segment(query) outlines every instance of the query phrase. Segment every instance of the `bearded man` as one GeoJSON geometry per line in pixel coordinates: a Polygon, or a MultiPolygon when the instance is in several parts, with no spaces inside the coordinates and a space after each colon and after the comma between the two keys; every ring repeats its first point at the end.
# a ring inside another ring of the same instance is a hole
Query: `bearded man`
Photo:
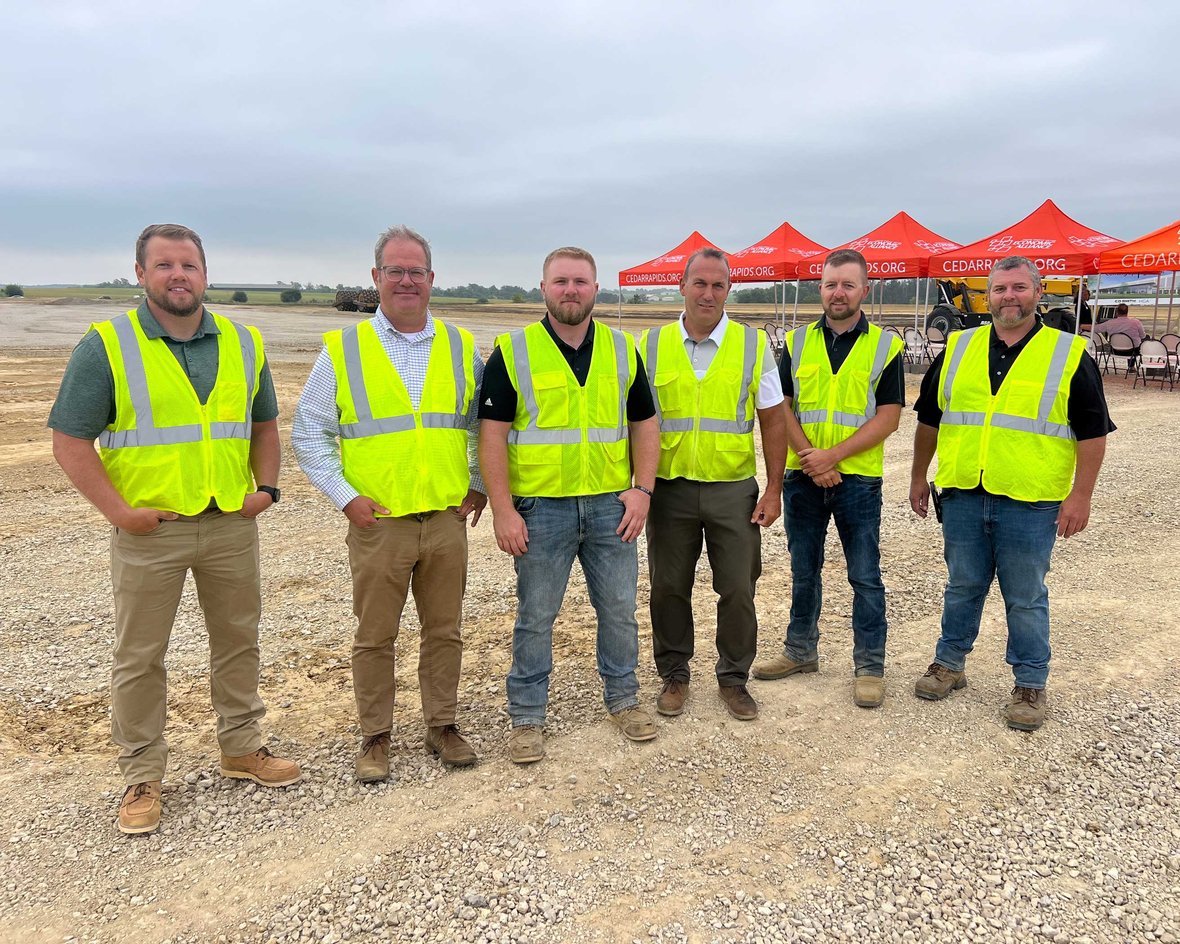
{"type": "Polygon", "coordinates": [[[654,719],[638,702],[638,629],[635,616],[638,567],[636,540],[647,520],[659,453],[659,433],[650,388],[633,338],[590,318],[598,290],[594,258],[582,248],[566,247],[552,251],[544,261],[540,286],[548,313],[542,321],[498,337],[485,371],[481,399],[480,457],[499,548],[513,556],[517,579],[518,611],[513,632],[513,662],[507,681],[511,759],[519,765],[539,761],[544,755],[543,731],[552,661],[552,633],[575,557],[580,561],[597,618],[596,659],[608,716],[631,741],[649,741],[657,735],[654,719]]]}

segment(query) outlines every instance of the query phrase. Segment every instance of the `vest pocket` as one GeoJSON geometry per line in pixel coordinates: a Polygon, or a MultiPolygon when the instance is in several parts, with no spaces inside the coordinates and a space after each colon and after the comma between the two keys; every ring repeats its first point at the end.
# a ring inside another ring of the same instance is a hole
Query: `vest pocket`
{"type": "Polygon", "coordinates": [[[847,380],[842,391],[841,402],[842,406],[837,408],[847,412],[863,414],[867,408],[867,398],[870,374],[865,370],[861,370],[846,366],[840,372],[841,376],[847,372],[847,380]]]}
{"type": "Polygon", "coordinates": [[[1015,380],[1010,380],[1003,386],[1007,388],[996,411],[1016,416],[1030,418],[1036,418],[1039,413],[1040,404],[1044,391],[1044,386],[1038,382],[1015,380]]]}
{"type": "Polygon", "coordinates": [[[569,425],[569,398],[564,393],[566,386],[566,378],[561,372],[555,371],[534,373],[532,379],[536,394],[536,399],[539,405],[537,423],[539,428],[564,428],[569,425]]]}
{"type": "Polygon", "coordinates": [[[819,366],[814,364],[802,364],[795,367],[795,378],[799,388],[798,401],[800,408],[807,407],[813,407],[819,404],[819,366]]]}
{"type": "Polygon", "coordinates": [[[679,371],[669,371],[665,372],[657,371],[653,383],[658,404],[661,411],[679,411],[682,407],[679,385],[677,383],[680,377],[679,371]]]}

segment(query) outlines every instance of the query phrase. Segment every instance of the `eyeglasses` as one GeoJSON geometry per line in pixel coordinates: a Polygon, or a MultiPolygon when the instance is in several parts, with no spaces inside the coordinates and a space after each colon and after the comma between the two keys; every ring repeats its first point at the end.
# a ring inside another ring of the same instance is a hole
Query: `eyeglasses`
{"type": "Polygon", "coordinates": [[[379,268],[385,278],[395,282],[400,282],[407,273],[414,284],[422,284],[426,282],[429,275],[429,270],[421,267],[416,267],[407,269],[399,266],[384,266],[379,268]]]}

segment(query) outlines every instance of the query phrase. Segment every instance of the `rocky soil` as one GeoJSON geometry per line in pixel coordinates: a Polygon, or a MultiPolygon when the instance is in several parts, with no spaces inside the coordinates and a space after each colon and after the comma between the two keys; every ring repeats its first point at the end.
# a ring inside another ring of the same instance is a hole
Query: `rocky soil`
{"type": "MultiPolygon", "coordinates": [[[[164,826],[150,837],[122,837],[112,825],[121,787],[109,738],[109,665],[113,619],[105,526],[54,466],[44,422],[70,347],[103,306],[0,307],[0,917],[0,939],[18,941],[295,942],[299,941],[630,942],[933,941],[1173,942],[1180,938],[1180,627],[1177,457],[1180,394],[1106,380],[1115,423],[1089,530],[1057,548],[1051,580],[1054,655],[1049,722],[1034,735],[1007,730],[999,713],[1010,687],[1001,601],[989,599],[967,689],[938,704],[915,700],[911,686],[932,658],[945,571],[937,525],[913,517],[906,500],[913,414],[887,445],[882,563],[889,592],[888,699],[870,712],[851,705],[850,594],[834,532],[829,543],[820,674],[750,686],[763,711],[752,724],[729,719],[710,678],[714,622],[707,564],[700,567],[696,673],[685,715],[662,720],[656,741],[632,745],[605,719],[593,654],[594,617],[576,569],[557,629],[546,760],[522,769],[506,760],[505,680],[515,598],[511,561],[496,549],[488,517],[472,533],[459,722],[482,754],[478,767],[448,772],[423,747],[416,672],[416,616],[408,610],[399,642],[394,777],[377,787],[356,785],[351,772],[357,738],[348,661],[352,622],[343,517],[307,484],[287,451],[283,502],[262,519],[264,569],[263,678],[268,746],[303,763],[304,781],[276,792],[218,776],[206,641],[193,590],[185,591],[169,654],[171,763],[164,790],[164,826]]],[[[250,311],[268,339],[286,430],[321,331],[343,319],[331,312],[250,311]]],[[[764,572],[758,591],[762,655],[780,647],[790,604],[784,533],[778,524],[763,536],[764,572]]],[[[642,698],[651,705],[660,685],[652,666],[645,579],[639,587],[642,698]]],[[[485,349],[503,325],[462,319],[485,349]]]]}

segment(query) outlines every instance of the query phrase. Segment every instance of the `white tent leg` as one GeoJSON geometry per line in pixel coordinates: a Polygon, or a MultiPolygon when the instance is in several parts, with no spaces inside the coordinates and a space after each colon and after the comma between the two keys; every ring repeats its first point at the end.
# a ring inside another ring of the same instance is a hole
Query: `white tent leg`
{"type": "Polygon", "coordinates": [[[1157,320],[1160,302],[1160,292],[1162,273],[1157,274],[1156,284],[1155,303],[1153,311],[1152,326],[1152,337],[1157,338],[1156,330],[1157,328],[1157,320]]]}
{"type": "Polygon", "coordinates": [[[800,282],[797,278],[795,281],[795,291],[794,306],[792,316],[792,328],[797,327],[797,319],[799,302],[800,286],[800,282]]]}
{"type": "Polygon", "coordinates": [[[919,278],[915,276],[914,285],[915,292],[914,307],[914,327],[916,331],[919,330],[919,278]]]}
{"type": "Polygon", "coordinates": [[[1171,332],[1173,304],[1176,286],[1176,271],[1173,269],[1172,274],[1167,313],[1166,333],[1171,332]]]}

